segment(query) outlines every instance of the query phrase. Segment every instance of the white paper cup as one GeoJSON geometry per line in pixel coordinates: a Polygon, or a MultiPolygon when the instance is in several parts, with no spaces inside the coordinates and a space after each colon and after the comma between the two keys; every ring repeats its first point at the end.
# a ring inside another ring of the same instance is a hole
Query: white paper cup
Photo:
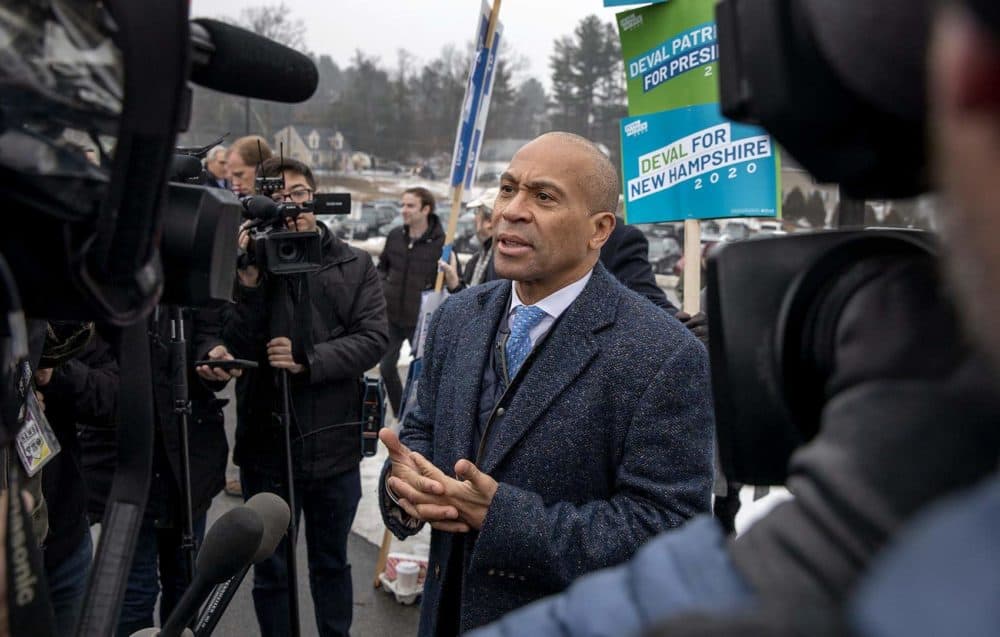
{"type": "Polygon", "coordinates": [[[397,576],[396,583],[398,588],[406,590],[412,590],[417,588],[419,571],[420,569],[417,563],[410,561],[400,561],[396,567],[397,576]]]}

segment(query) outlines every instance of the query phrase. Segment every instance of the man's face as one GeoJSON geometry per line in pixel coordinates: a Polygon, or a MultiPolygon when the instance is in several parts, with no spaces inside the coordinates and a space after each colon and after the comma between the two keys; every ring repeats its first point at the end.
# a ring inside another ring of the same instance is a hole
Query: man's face
{"type": "Polygon", "coordinates": [[[223,151],[216,151],[209,159],[206,166],[207,170],[217,179],[225,179],[227,172],[227,164],[226,153],[223,151]]]}
{"type": "Polygon", "coordinates": [[[496,246],[494,254],[496,271],[499,277],[527,283],[537,283],[549,290],[554,291],[582,277],[596,262],[599,251],[610,231],[599,224],[599,218],[606,215],[592,215],[589,197],[582,182],[592,173],[592,161],[586,152],[573,143],[557,138],[544,136],[525,146],[515,154],[501,180],[499,194],[494,205],[493,221],[496,246]]]}
{"type": "Polygon", "coordinates": [[[1000,362],[1000,263],[1000,139],[1000,41],[985,33],[963,10],[952,7],[943,12],[938,21],[931,59],[931,95],[934,121],[932,126],[938,174],[952,204],[944,213],[945,236],[949,249],[948,265],[954,283],[963,297],[961,305],[972,331],[996,362],[1000,362]]]}
{"type": "Polygon", "coordinates": [[[249,166],[245,164],[237,152],[230,152],[226,158],[227,178],[229,179],[231,188],[233,192],[240,196],[248,195],[252,195],[254,190],[255,167],[249,166]]]}
{"type": "MultiPolygon", "coordinates": [[[[273,196],[276,201],[290,203],[294,203],[300,205],[313,199],[313,189],[303,174],[284,170],[283,175],[286,188],[273,196]]],[[[289,230],[306,231],[315,231],[317,227],[315,214],[311,212],[300,212],[293,223],[290,219],[286,224],[289,230]]]]}
{"type": "Polygon", "coordinates": [[[423,206],[420,197],[412,193],[404,193],[401,199],[401,211],[403,222],[406,226],[417,225],[421,225],[428,218],[430,211],[430,206],[423,206]]]}
{"type": "Polygon", "coordinates": [[[493,225],[492,214],[490,210],[484,207],[481,207],[476,210],[475,217],[475,228],[478,239],[482,245],[488,239],[493,236],[493,225]]]}

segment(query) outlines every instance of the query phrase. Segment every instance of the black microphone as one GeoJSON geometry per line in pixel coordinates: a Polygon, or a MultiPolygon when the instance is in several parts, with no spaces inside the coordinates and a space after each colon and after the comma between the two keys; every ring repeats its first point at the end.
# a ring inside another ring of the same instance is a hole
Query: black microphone
{"type": "Polygon", "coordinates": [[[201,177],[203,168],[200,160],[193,156],[182,154],[174,154],[171,163],[170,172],[168,176],[169,181],[188,183],[201,177]]]}
{"type": "MultiPolygon", "coordinates": [[[[251,560],[255,564],[260,563],[272,555],[281,539],[287,531],[290,517],[289,505],[276,494],[264,492],[251,497],[245,505],[257,512],[263,521],[264,533],[257,551],[251,560]]],[[[206,602],[195,626],[193,634],[197,637],[209,636],[238,590],[250,567],[248,565],[230,579],[216,586],[206,602]]]]}
{"type": "Polygon", "coordinates": [[[198,19],[191,21],[192,65],[191,80],[199,85],[226,93],[267,100],[294,103],[305,101],[313,95],[318,85],[318,71],[311,59],[305,55],[252,32],[212,19],[198,19]]]}
{"type": "Polygon", "coordinates": [[[243,218],[257,220],[271,220],[279,218],[282,214],[281,205],[269,197],[262,195],[252,195],[242,199],[244,211],[243,218]]]}
{"type": "Polygon", "coordinates": [[[248,565],[257,552],[264,534],[264,525],[260,515],[252,509],[242,506],[233,509],[218,519],[208,532],[198,555],[194,578],[160,631],[160,637],[180,637],[186,626],[194,617],[213,586],[230,578],[248,565]]]}

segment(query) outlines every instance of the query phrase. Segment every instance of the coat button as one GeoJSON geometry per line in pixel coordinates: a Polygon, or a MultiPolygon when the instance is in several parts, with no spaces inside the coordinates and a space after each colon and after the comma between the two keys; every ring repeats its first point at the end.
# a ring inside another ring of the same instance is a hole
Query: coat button
{"type": "Polygon", "coordinates": [[[502,417],[505,413],[505,408],[501,407],[497,409],[496,413],[497,417],[502,417]]]}
{"type": "Polygon", "coordinates": [[[491,576],[495,575],[495,569],[491,569],[488,571],[488,575],[491,576]]]}

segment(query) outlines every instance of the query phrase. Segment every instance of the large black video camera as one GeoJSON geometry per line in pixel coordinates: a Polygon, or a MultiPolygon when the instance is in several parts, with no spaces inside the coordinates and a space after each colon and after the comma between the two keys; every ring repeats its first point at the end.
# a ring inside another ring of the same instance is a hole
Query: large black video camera
{"type": "MultiPolygon", "coordinates": [[[[830,2],[826,0],[724,0],[716,6],[719,41],[721,111],[733,120],[761,125],[819,181],[839,183],[843,192],[860,199],[916,196],[927,190],[925,54],[929,28],[929,2],[830,2]],[[892,38],[864,38],[863,33],[893,33],[892,38]]],[[[727,478],[751,484],[781,484],[786,479],[790,454],[818,434],[833,355],[840,344],[833,337],[851,299],[870,278],[908,261],[933,259],[934,243],[926,233],[871,230],[793,235],[725,245],[709,259],[707,277],[713,385],[721,459],[727,478]]]]}
{"type": "MultiPolygon", "coordinates": [[[[299,204],[291,202],[278,202],[265,195],[250,196],[243,199],[243,218],[250,222],[245,227],[250,233],[250,241],[245,252],[240,255],[238,266],[242,268],[252,264],[274,275],[286,275],[314,271],[320,268],[322,259],[321,236],[318,232],[303,232],[288,230],[288,221],[294,221],[301,213],[310,212],[318,215],[335,214],[348,214],[351,206],[350,194],[343,193],[316,194],[313,200],[299,204]]],[[[261,184],[261,180],[282,178],[258,178],[258,191],[267,192],[270,184],[261,184]]]]}

